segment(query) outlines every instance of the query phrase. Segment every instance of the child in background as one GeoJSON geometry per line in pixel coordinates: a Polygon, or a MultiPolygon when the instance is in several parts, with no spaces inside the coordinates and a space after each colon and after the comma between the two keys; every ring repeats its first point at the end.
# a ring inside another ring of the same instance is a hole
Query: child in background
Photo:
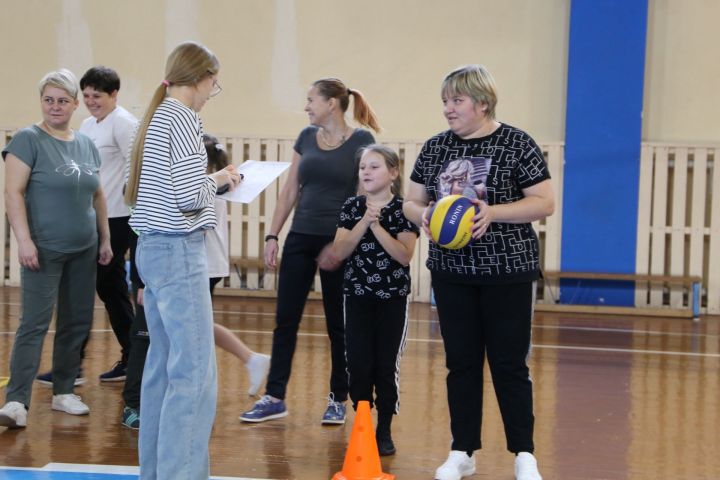
{"type": "Polygon", "coordinates": [[[378,414],[376,437],[380,455],[392,455],[396,451],[391,435],[392,416],[399,411],[399,367],[406,340],[408,295],[410,291],[409,266],[419,232],[417,227],[406,219],[403,213],[399,173],[399,158],[393,150],[382,145],[372,144],[362,149],[359,165],[359,190],[364,194],[349,198],[342,208],[333,247],[338,258],[347,259],[344,278],[344,302],[346,353],[349,376],[349,393],[355,409],[362,399],[375,404],[378,414]],[[376,396],[373,402],[373,388],[376,396]]]}
{"type": "MultiPolygon", "coordinates": [[[[212,294],[216,285],[225,277],[229,276],[228,222],[227,217],[227,201],[221,198],[216,198],[214,206],[217,219],[217,227],[212,230],[208,230],[205,239],[208,261],[209,287],[212,294]]],[[[215,345],[238,357],[244,363],[249,375],[249,385],[248,394],[253,396],[257,394],[268,372],[270,364],[270,356],[254,352],[243,343],[240,339],[224,326],[214,323],[215,345]]],[[[221,170],[229,164],[227,152],[217,138],[208,134],[203,134],[203,140],[208,158],[208,175],[221,170]]]]}

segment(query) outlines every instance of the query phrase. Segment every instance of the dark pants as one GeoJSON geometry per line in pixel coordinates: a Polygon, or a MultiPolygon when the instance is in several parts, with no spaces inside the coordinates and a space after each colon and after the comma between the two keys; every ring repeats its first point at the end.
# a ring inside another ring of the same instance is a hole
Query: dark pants
{"type": "Polygon", "coordinates": [[[379,416],[385,417],[397,413],[399,408],[399,368],[407,337],[407,297],[399,297],[386,300],[345,295],[345,335],[349,380],[349,392],[355,409],[359,401],[366,400],[375,405],[379,416]],[[373,388],[375,392],[375,401],[373,401],[373,388]]]}
{"type": "MultiPolygon", "coordinates": [[[[324,246],[333,241],[333,236],[309,235],[290,232],[283,249],[279,280],[277,303],[276,324],[273,334],[271,365],[265,393],[277,398],[284,399],[291,372],[291,365],[297,341],[297,334],[304,308],[317,268],[316,259],[324,246]]],[[[327,328],[331,349],[331,368],[330,389],[336,401],[346,401],[348,393],[348,379],[346,369],[345,353],[342,286],[344,267],[331,272],[320,270],[323,302],[327,328]]]]}
{"type": "MultiPolygon", "coordinates": [[[[135,303],[135,314],[132,325],[130,338],[131,340],[131,346],[130,353],[127,360],[126,379],[123,391],[123,398],[126,406],[136,409],[140,409],[140,400],[142,376],[150,340],[143,306],[135,303]]],[[[133,287],[135,297],[137,299],[137,287],[133,287]]]]}
{"type": "Polygon", "coordinates": [[[125,257],[129,247],[130,229],[128,223],[129,217],[109,218],[109,223],[113,256],[111,262],[106,266],[98,265],[97,271],[96,290],[99,297],[105,305],[113,331],[122,349],[122,361],[127,362],[130,346],[130,332],[134,315],[133,308],[129,297],[128,288],[126,280],[125,257]]]}
{"type": "Polygon", "coordinates": [[[535,282],[501,285],[472,285],[446,282],[433,275],[432,285],[436,300],[446,355],[448,401],[451,421],[452,449],[469,452],[482,448],[480,438],[483,397],[483,369],[485,354],[487,356],[494,387],[504,426],[508,450],[512,452],[534,452],[533,431],[534,426],[532,386],[526,361],[529,354],[535,282]]]}

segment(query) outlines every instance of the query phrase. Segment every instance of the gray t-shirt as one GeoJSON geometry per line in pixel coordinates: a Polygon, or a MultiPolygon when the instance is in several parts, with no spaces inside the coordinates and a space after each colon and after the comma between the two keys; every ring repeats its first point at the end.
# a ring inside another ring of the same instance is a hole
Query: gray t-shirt
{"type": "Polygon", "coordinates": [[[82,251],[97,243],[97,233],[96,216],[93,204],[93,197],[100,184],[99,172],[101,161],[97,149],[89,138],[76,131],[74,140],[64,141],[56,139],[37,126],[33,125],[18,131],[2,152],[3,160],[9,152],[29,166],[31,170],[25,194],[25,202],[28,223],[32,239],[37,247],[57,252],[68,253],[82,251]]]}
{"type": "Polygon", "coordinates": [[[318,126],[308,126],[301,132],[294,146],[294,150],[302,156],[298,168],[300,190],[291,228],[293,232],[318,235],[335,235],[340,210],[347,199],[356,195],[357,175],[358,177],[356,155],[360,148],[375,142],[373,135],[369,131],[357,128],[342,145],[332,150],[323,150],[318,146],[317,139],[318,126]]]}

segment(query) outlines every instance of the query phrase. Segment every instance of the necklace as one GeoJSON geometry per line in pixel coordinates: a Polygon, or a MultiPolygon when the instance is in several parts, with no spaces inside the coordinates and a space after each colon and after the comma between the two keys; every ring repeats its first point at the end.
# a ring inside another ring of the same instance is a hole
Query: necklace
{"type": "Polygon", "coordinates": [[[321,128],[320,133],[320,138],[325,146],[331,149],[337,148],[341,145],[346,141],[346,137],[347,127],[345,127],[343,131],[342,135],[339,141],[335,145],[329,142],[326,137],[326,130],[323,128],[321,128]]]}

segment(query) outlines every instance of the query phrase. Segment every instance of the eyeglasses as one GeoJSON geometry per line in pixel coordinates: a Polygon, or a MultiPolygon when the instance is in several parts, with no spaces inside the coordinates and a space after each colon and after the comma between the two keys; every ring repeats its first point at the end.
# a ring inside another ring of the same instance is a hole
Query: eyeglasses
{"type": "Polygon", "coordinates": [[[42,98],[42,102],[46,105],[50,106],[54,106],[56,104],[61,107],[66,107],[72,103],[72,99],[65,97],[56,98],[47,96],[42,98]]]}
{"type": "Polygon", "coordinates": [[[219,94],[222,90],[222,88],[220,84],[219,84],[216,79],[213,83],[213,88],[210,93],[210,97],[213,97],[219,94]]]}

